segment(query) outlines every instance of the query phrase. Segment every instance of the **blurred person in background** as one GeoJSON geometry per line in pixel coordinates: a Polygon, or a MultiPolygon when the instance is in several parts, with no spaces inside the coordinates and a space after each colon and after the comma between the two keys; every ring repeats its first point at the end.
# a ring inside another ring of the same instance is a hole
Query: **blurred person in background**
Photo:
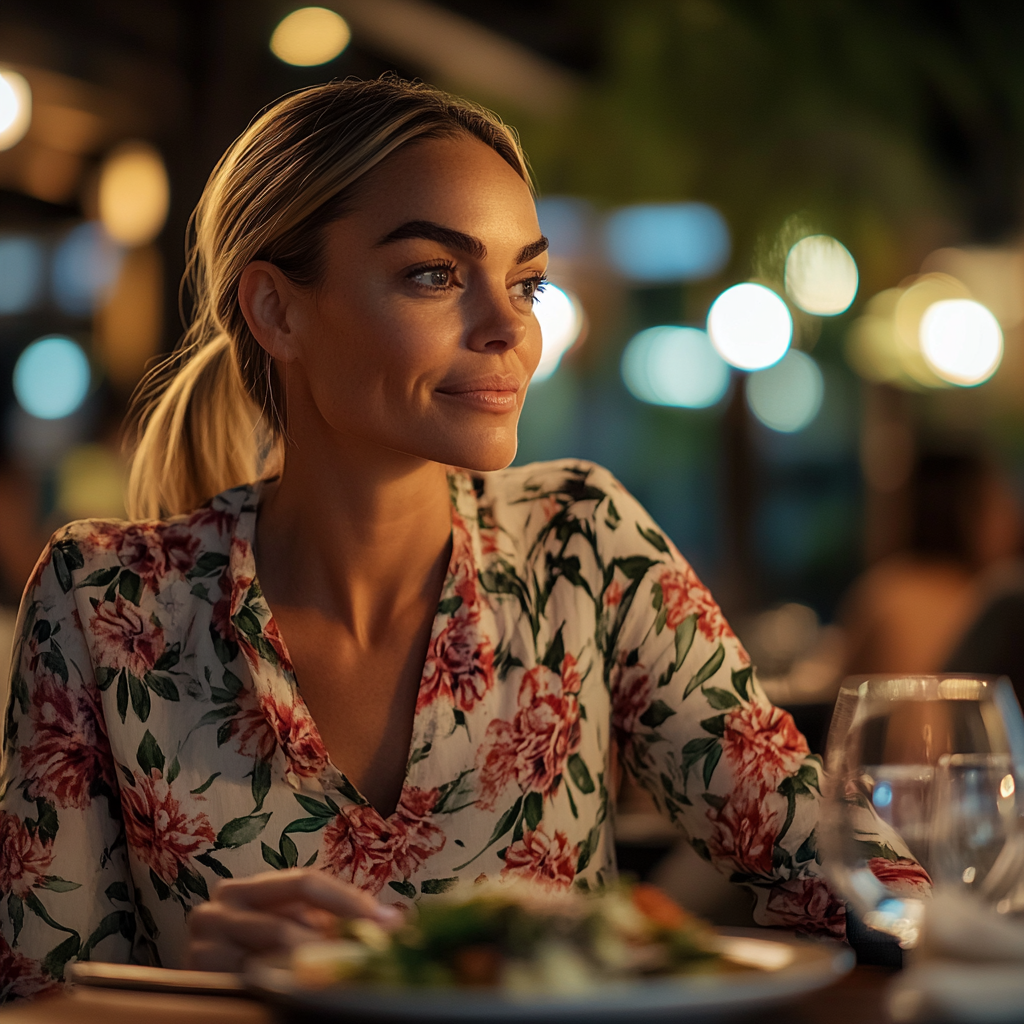
{"type": "Polygon", "coordinates": [[[840,620],[845,630],[846,674],[889,673],[930,673],[942,671],[958,641],[979,611],[991,579],[1018,555],[1021,537],[1021,514],[1010,487],[989,461],[978,453],[938,451],[923,453],[915,463],[909,484],[910,529],[907,547],[871,566],[853,583],[841,607],[840,620]]]}
{"type": "Polygon", "coordinates": [[[552,889],[602,886],[615,872],[609,786],[613,751],[706,860],[749,883],[759,922],[842,935],[845,910],[823,884],[814,847],[821,769],[790,718],[765,698],[744,650],[692,568],[608,471],[573,460],[506,469],[516,453],[518,416],[543,343],[532,306],[548,261],[524,158],[513,132],[486,110],[433,89],[391,79],[331,83],[291,94],[256,119],[215,168],[196,212],[190,274],[196,313],[181,347],[145,386],[127,505],[135,521],[84,520],[57,531],[25,590],[0,782],[0,957],[15,996],[46,990],[74,956],[236,970],[250,953],[290,949],[339,914],[396,926],[409,903],[482,877],[521,877],[552,889]]]}

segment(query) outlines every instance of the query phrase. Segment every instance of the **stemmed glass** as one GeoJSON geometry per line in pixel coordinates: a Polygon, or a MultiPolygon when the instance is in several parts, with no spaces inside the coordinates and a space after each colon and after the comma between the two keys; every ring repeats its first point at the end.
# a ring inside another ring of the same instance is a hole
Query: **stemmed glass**
{"type": "Polygon", "coordinates": [[[869,927],[895,936],[906,949],[917,944],[928,901],[938,888],[953,890],[986,902],[1001,912],[1017,909],[1024,864],[1024,833],[1021,798],[1024,763],[1024,719],[1008,680],[981,676],[949,675],[896,677],[864,676],[846,680],[839,694],[826,751],[827,787],[821,843],[825,867],[834,883],[869,927]]]}

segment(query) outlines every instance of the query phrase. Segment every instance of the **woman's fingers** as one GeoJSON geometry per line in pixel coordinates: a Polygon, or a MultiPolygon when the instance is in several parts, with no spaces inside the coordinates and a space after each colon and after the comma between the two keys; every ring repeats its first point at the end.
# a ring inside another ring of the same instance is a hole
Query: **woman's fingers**
{"type": "Polygon", "coordinates": [[[321,871],[297,868],[283,871],[270,871],[244,879],[233,879],[220,882],[214,890],[213,900],[256,909],[267,909],[284,905],[299,903],[342,917],[367,917],[386,927],[396,927],[404,920],[399,910],[380,903],[368,893],[321,871]]]}
{"type": "Polygon", "coordinates": [[[189,921],[191,937],[189,959],[192,966],[207,970],[238,970],[246,956],[255,953],[265,953],[289,950],[298,944],[322,938],[322,934],[288,917],[256,911],[223,903],[210,903],[198,906],[191,912],[189,921]]]}

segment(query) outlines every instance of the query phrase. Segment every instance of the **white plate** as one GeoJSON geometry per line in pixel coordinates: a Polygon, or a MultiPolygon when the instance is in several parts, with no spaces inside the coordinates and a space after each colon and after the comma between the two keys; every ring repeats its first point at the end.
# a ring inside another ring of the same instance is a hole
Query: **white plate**
{"type": "Polygon", "coordinates": [[[277,1007],[279,1019],[312,1022],[434,1022],[451,1021],[466,1022],[557,1021],[562,1024],[622,1021],[642,1015],[643,1020],[670,1017],[677,1021],[707,1020],[780,1003],[831,984],[852,969],[856,958],[849,948],[834,942],[816,942],[744,930],[722,931],[722,951],[726,958],[747,969],[720,974],[660,978],[604,985],[585,996],[539,996],[526,998],[473,990],[356,987],[313,990],[297,986],[290,971],[269,961],[253,961],[245,975],[251,990],[277,1007]]]}

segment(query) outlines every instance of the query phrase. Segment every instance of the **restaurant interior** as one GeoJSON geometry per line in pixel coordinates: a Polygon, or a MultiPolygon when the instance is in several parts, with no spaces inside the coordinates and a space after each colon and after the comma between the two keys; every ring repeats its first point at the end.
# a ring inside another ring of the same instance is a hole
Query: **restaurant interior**
{"type": "MultiPolygon", "coordinates": [[[[640,500],[709,587],[752,658],[767,696],[792,713],[813,752],[822,754],[844,677],[954,673],[1006,676],[1024,696],[1024,22],[1024,6],[1004,0],[757,0],[332,0],[314,8],[278,0],[7,0],[0,10],[0,655],[9,656],[22,589],[49,535],[71,519],[124,517],[124,417],[144,371],[178,342],[189,301],[179,293],[188,220],[215,161],[258,111],[281,95],[321,81],[388,74],[427,81],[484,104],[518,129],[537,183],[539,223],[550,244],[549,283],[535,305],[545,348],[520,420],[518,464],[572,456],[604,465],[640,500]]],[[[750,926],[749,902],[664,822],[645,793],[626,782],[619,795],[616,838],[619,864],[718,926],[750,926]]],[[[896,940],[864,929],[860,962],[893,969],[904,958],[896,940]]],[[[906,996],[894,1019],[915,1019],[906,996]]]]}

